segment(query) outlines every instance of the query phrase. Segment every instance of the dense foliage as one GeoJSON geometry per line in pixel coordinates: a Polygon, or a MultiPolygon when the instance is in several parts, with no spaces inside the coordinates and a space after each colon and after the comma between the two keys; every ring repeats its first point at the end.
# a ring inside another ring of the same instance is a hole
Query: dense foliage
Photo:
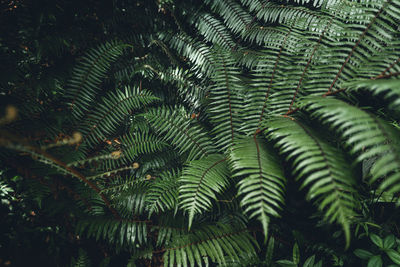
{"type": "Polygon", "coordinates": [[[23,266],[32,261],[44,266],[379,266],[400,266],[399,198],[400,194],[400,99],[400,0],[373,0],[351,1],[336,0],[272,1],[264,0],[140,1],[25,1],[1,1],[2,35],[0,39],[1,58],[0,91],[2,114],[0,121],[0,141],[1,175],[0,186],[1,210],[5,215],[1,227],[0,265],[23,266]]]}

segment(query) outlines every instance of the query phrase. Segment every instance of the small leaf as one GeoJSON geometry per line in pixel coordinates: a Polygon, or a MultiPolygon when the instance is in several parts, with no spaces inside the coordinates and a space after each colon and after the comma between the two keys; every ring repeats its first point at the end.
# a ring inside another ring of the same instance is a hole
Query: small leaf
{"type": "Polygon", "coordinates": [[[380,255],[376,255],[372,257],[368,262],[368,263],[367,267],[382,267],[382,260],[380,255]]]}
{"type": "Polygon", "coordinates": [[[395,243],[395,239],[394,235],[390,235],[386,237],[383,242],[383,246],[385,249],[389,249],[393,248],[393,247],[395,243]]]}
{"type": "Polygon", "coordinates": [[[280,260],[276,261],[276,263],[283,267],[297,267],[297,264],[294,263],[288,260],[280,260]]]}
{"type": "Polygon", "coordinates": [[[377,246],[380,248],[383,248],[383,241],[380,237],[375,234],[371,234],[370,237],[371,241],[377,246]]]}
{"type": "Polygon", "coordinates": [[[310,257],[305,261],[305,262],[303,266],[304,267],[314,267],[315,255],[314,255],[310,257]]]}
{"type": "Polygon", "coordinates": [[[299,248],[297,243],[296,242],[293,248],[293,261],[296,265],[297,264],[300,262],[300,255],[299,248]]]}
{"type": "Polygon", "coordinates": [[[395,263],[400,265],[400,253],[399,253],[396,251],[392,249],[390,249],[386,251],[387,254],[391,260],[395,263]]]}
{"type": "Polygon", "coordinates": [[[371,252],[361,249],[356,249],[354,252],[355,255],[360,258],[366,260],[370,259],[373,255],[371,252]]]}
{"type": "Polygon", "coordinates": [[[271,236],[268,242],[266,254],[265,259],[265,261],[268,266],[272,265],[272,258],[274,247],[274,238],[271,236]]]}

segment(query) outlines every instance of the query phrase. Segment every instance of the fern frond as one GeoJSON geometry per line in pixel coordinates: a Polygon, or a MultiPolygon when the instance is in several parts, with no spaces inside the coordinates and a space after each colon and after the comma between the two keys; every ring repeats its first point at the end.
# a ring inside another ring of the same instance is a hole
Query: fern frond
{"type": "Polygon", "coordinates": [[[251,255],[255,254],[257,246],[254,240],[246,230],[238,230],[229,225],[222,225],[220,224],[215,226],[207,226],[201,229],[189,233],[185,235],[178,235],[173,240],[166,248],[163,256],[164,264],[167,266],[173,266],[176,264],[179,266],[204,266],[209,266],[209,259],[213,262],[226,266],[227,263],[225,259],[226,255],[239,261],[239,256],[244,254],[251,255]]]}
{"type": "Polygon", "coordinates": [[[213,84],[210,89],[210,103],[206,111],[210,114],[210,120],[215,125],[213,133],[215,134],[215,142],[217,146],[225,149],[233,142],[234,138],[238,135],[241,124],[241,118],[240,118],[243,101],[241,95],[244,90],[244,86],[238,75],[239,75],[240,71],[238,67],[234,66],[235,63],[232,57],[225,52],[221,51],[216,58],[215,67],[215,72],[212,77],[213,84]]]}
{"type": "Polygon", "coordinates": [[[229,32],[226,28],[224,24],[217,19],[211,15],[206,13],[198,16],[195,25],[199,31],[205,38],[207,40],[214,44],[218,45],[224,48],[232,50],[235,46],[235,43],[229,32]]]}
{"type": "Polygon", "coordinates": [[[235,34],[242,34],[251,24],[253,20],[251,16],[248,12],[244,10],[240,4],[232,0],[209,0],[206,2],[211,2],[211,9],[222,16],[228,28],[235,34]]]}
{"type": "Polygon", "coordinates": [[[206,76],[213,72],[214,68],[213,63],[214,63],[212,51],[210,47],[201,42],[191,38],[190,36],[184,34],[174,35],[163,34],[158,37],[167,43],[182,56],[189,59],[194,65],[194,69],[206,76]]]}
{"type": "Polygon", "coordinates": [[[198,160],[189,162],[183,171],[183,175],[179,179],[180,186],[179,189],[179,203],[182,208],[189,213],[189,229],[190,229],[195,215],[211,208],[212,205],[211,200],[216,198],[216,193],[220,193],[228,184],[228,178],[229,172],[226,160],[222,155],[217,154],[198,160]]]}
{"type": "Polygon", "coordinates": [[[286,180],[284,176],[282,167],[278,160],[274,155],[274,151],[265,145],[265,141],[253,137],[249,137],[236,141],[230,154],[230,163],[236,177],[244,177],[238,184],[239,188],[238,196],[242,196],[241,204],[250,218],[256,217],[261,222],[265,236],[267,237],[269,220],[270,216],[280,217],[277,211],[281,209],[284,202],[284,195],[286,180]]]}
{"type": "Polygon", "coordinates": [[[327,124],[338,132],[342,136],[353,153],[357,155],[357,161],[361,162],[372,157],[378,157],[371,169],[371,177],[370,181],[374,182],[381,178],[384,179],[379,184],[379,189],[392,194],[400,192],[400,147],[399,143],[400,137],[399,131],[389,124],[369,113],[339,100],[330,98],[318,98],[318,100],[310,97],[302,100],[302,104],[306,110],[323,122],[327,124]]]}
{"type": "Polygon", "coordinates": [[[158,100],[150,91],[145,90],[141,90],[138,88],[125,87],[124,91],[118,89],[115,93],[113,92],[109,93],[106,98],[103,99],[103,103],[98,105],[91,115],[84,121],[84,125],[82,125],[80,130],[84,135],[84,140],[88,145],[92,146],[98,143],[117,131],[121,124],[132,111],[143,107],[158,100]]]}
{"type": "Polygon", "coordinates": [[[311,200],[315,200],[318,204],[318,208],[323,211],[329,222],[336,222],[342,225],[345,233],[347,246],[349,245],[350,237],[350,226],[355,217],[356,202],[354,185],[355,181],[351,171],[351,167],[345,157],[343,152],[324,141],[315,134],[310,129],[294,119],[283,117],[278,117],[271,120],[267,123],[268,128],[267,132],[270,138],[276,141],[276,145],[282,153],[286,155],[287,160],[293,161],[293,173],[302,181],[301,188],[307,187],[307,197],[311,200]]]}
{"type": "Polygon", "coordinates": [[[80,119],[86,113],[90,111],[90,107],[95,99],[97,93],[102,80],[106,75],[111,63],[117,59],[123,52],[123,51],[128,45],[122,43],[117,41],[112,41],[101,45],[87,52],[78,65],[74,68],[68,91],[67,98],[71,100],[72,114],[76,119],[80,119]]]}
{"type": "Polygon", "coordinates": [[[175,209],[175,213],[176,212],[178,200],[178,186],[179,188],[178,178],[181,175],[179,171],[178,173],[172,172],[165,172],[160,174],[151,185],[149,190],[146,196],[146,204],[149,214],[149,219],[154,212],[158,213],[167,211],[175,209]]]}
{"type": "Polygon", "coordinates": [[[366,90],[371,91],[373,95],[383,95],[383,98],[389,101],[389,108],[392,108],[393,110],[400,111],[400,80],[388,80],[384,79],[374,80],[369,79],[367,80],[356,80],[348,82],[343,85],[348,91],[359,90],[366,90]]]}
{"type": "Polygon", "coordinates": [[[146,221],[134,220],[115,220],[107,218],[95,217],[91,217],[90,219],[86,219],[79,221],[76,227],[76,233],[83,236],[87,236],[89,238],[94,238],[97,240],[102,240],[106,241],[110,244],[120,247],[126,246],[127,247],[134,248],[136,244],[143,244],[147,243],[147,230],[146,221]]]}
{"type": "Polygon", "coordinates": [[[214,149],[211,140],[197,122],[191,121],[190,116],[184,112],[181,108],[172,109],[167,107],[160,107],[160,108],[149,110],[144,116],[151,126],[159,134],[164,138],[162,139],[169,142],[176,147],[181,155],[188,153],[187,158],[188,161],[206,156],[214,153],[214,149]]]}

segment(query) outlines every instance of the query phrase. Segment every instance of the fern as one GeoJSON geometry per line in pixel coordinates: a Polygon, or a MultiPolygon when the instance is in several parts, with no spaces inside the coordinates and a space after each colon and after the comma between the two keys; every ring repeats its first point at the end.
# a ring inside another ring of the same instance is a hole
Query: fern
{"type": "Polygon", "coordinates": [[[217,155],[211,155],[203,159],[189,162],[187,167],[183,169],[183,174],[179,179],[180,185],[179,189],[180,197],[180,204],[183,209],[189,213],[189,229],[191,227],[195,214],[211,208],[212,205],[211,200],[216,198],[216,193],[222,192],[222,190],[228,185],[228,170],[226,160],[222,155],[215,154],[217,155]]]}
{"type": "Polygon", "coordinates": [[[262,223],[265,236],[268,236],[269,217],[272,216],[280,217],[277,211],[281,209],[284,199],[285,178],[283,174],[283,170],[278,161],[274,155],[272,150],[266,146],[263,141],[255,138],[245,138],[236,142],[230,156],[232,168],[236,176],[243,177],[239,183],[239,190],[238,195],[242,195],[241,205],[245,207],[245,212],[249,214],[250,218],[255,217],[262,223]]]}
{"type": "Polygon", "coordinates": [[[98,88],[108,69],[111,63],[117,59],[123,52],[123,50],[127,45],[116,41],[100,45],[97,49],[93,49],[86,54],[78,66],[74,70],[73,79],[70,80],[70,88],[68,96],[71,101],[72,114],[73,114],[75,118],[79,119],[89,110],[91,103],[95,98],[98,88]]]}
{"type": "Polygon", "coordinates": [[[286,160],[293,160],[293,172],[302,182],[301,187],[308,189],[307,197],[316,201],[320,210],[324,211],[325,215],[330,222],[336,222],[342,225],[345,232],[347,245],[348,247],[350,240],[350,226],[356,215],[355,183],[351,170],[351,166],[347,162],[344,153],[334,147],[321,139],[309,129],[294,119],[288,118],[277,118],[268,122],[268,134],[275,141],[281,152],[286,154],[286,160]]]}

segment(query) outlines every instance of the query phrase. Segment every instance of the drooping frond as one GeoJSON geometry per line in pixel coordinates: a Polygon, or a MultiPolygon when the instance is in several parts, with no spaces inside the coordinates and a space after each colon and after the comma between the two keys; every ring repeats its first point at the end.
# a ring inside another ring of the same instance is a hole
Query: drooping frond
{"type": "Polygon", "coordinates": [[[235,43],[229,32],[223,23],[211,15],[209,14],[202,14],[198,16],[195,25],[199,31],[206,39],[212,43],[220,46],[227,49],[234,49],[235,43]]]}
{"type": "Polygon", "coordinates": [[[326,218],[331,222],[336,222],[342,225],[345,233],[347,245],[349,245],[350,237],[350,226],[355,217],[356,199],[354,195],[355,191],[354,187],[355,181],[351,171],[351,167],[345,157],[343,152],[321,139],[310,129],[294,119],[285,117],[277,117],[267,123],[268,128],[267,132],[270,137],[276,141],[276,145],[282,153],[286,155],[286,160],[293,160],[293,172],[301,182],[301,187],[308,190],[307,195],[310,200],[315,200],[318,204],[318,208],[325,213],[326,218]]]}
{"type": "Polygon", "coordinates": [[[99,90],[99,87],[109,68],[111,63],[117,59],[122,54],[124,49],[128,45],[116,41],[108,42],[87,52],[80,62],[75,68],[71,79],[67,96],[71,102],[72,114],[76,119],[80,119],[84,114],[90,111],[90,106],[92,105],[96,95],[99,90]]]}
{"type": "Polygon", "coordinates": [[[400,111],[400,80],[388,80],[384,79],[374,80],[369,79],[367,80],[357,80],[345,83],[343,87],[346,87],[348,91],[355,90],[366,90],[371,91],[373,95],[378,95],[376,96],[382,95],[384,99],[389,100],[389,108],[394,109],[392,110],[400,111]]]}
{"type": "Polygon", "coordinates": [[[178,34],[174,35],[162,34],[159,38],[166,42],[181,55],[186,58],[188,58],[193,65],[195,70],[200,71],[203,75],[207,76],[214,71],[213,60],[213,56],[211,48],[202,42],[193,39],[189,36],[184,34],[178,34]]]}
{"type": "Polygon", "coordinates": [[[250,218],[256,217],[262,223],[265,236],[267,236],[270,216],[280,217],[278,211],[281,209],[284,202],[284,195],[286,180],[283,174],[283,168],[276,157],[274,151],[266,145],[264,141],[255,137],[247,137],[239,140],[235,142],[230,155],[230,163],[236,177],[243,177],[238,184],[239,188],[238,195],[243,197],[241,201],[241,205],[250,218]]]}
{"type": "Polygon", "coordinates": [[[76,230],[77,234],[98,240],[104,240],[113,245],[120,247],[126,246],[127,247],[134,248],[136,244],[143,244],[147,242],[147,230],[146,221],[134,220],[118,220],[106,218],[94,217],[95,218],[86,219],[79,221],[76,230]]]}
{"type": "Polygon", "coordinates": [[[379,189],[392,194],[400,192],[400,135],[399,131],[388,123],[365,111],[336,99],[328,98],[307,98],[301,101],[304,108],[314,116],[334,129],[343,137],[347,144],[357,156],[357,161],[361,162],[366,159],[377,157],[375,162],[371,169],[371,177],[370,181],[374,182],[381,178],[383,179],[379,184],[379,189]]]}
{"type": "Polygon", "coordinates": [[[130,113],[151,103],[158,100],[150,91],[145,90],[141,90],[138,88],[125,87],[124,91],[120,90],[110,93],[103,99],[103,103],[98,105],[85,121],[80,130],[84,135],[85,142],[92,146],[103,140],[117,131],[121,124],[130,113]]]}
{"type": "Polygon", "coordinates": [[[211,208],[212,204],[211,200],[216,200],[216,194],[221,192],[228,184],[228,178],[229,172],[226,160],[222,155],[215,154],[199,160],[189,162],[186,168],[184,168],[183,173],[179,180],[180,185],[179,190],[179,199],[180,205],[184,210],[188,212],[189,220],[189,230],[191,226],[195,215],[211,208]]]}
{"type": "Polygon", "coordinates": [[[160,80],[164,82],[173,84],[177,87],[177,91],[183,102],[191,106],[195,109],[199,108],[204,100],[208,87],[206,84],[196,82],[193,78],[193,73],[187,70],[177,67],[173,68],[170,68],[163,72],[158,72],[160,80]]]}
{"type": "Polygon", "coordinates": [[[121,142],[123,149],[124,156],[122,160],[127,164],[132,163],[139,155],[144,154],[148,154],[160,151],[169,145],[164,141],[160,140],[160,138],[149,132],[140,132],[138,131],[133,133],[129,133],[121,137],[121,142]]]}
{"type": "Polygon", "coordinates": [[[173,266],[177,263],[177,266],[209,266],[210,262],[209,261],[217,263],[223,266],[227,266],[227,263],[225,259],[226,256],[239,260],[240,255],[244,255],[248,256],[255,253],[255,247],[257,246],[252,237],[248,232],[247,229],[236,229],[229,225],[219,224],[215,226],[207,226],[195,231],[189,233],[185,235],[176,236],[170,244],[165,249],[163,257],[164,265],[167,266],[173,266]]]}
{"type": "Polygon", "coordinates": [[[210,2],[211,7],[213,11],[221,15],[229,29],[230,28],[233,33],[238,34],[242,34],[251,24],[253,20],[249,13],[244,10],[240,4],[235,1],[231,0],[208,0],[205,2],[210,2]]]}
{"type": "Polygon", "coordinates": [[[159,108],[150,110],[143,115],[150,124],[163,139],[169,142],[177,148],[182,156],[183,155],[188,152],[187,159],[188,161],[206,156],[211,154],[215,151],[213,147],[210,139],[205,132],[197,122],[191,120],[190,116],[186,114],[184,110],[180,108],[173,109],[166,107],[161,107],[159,108]]]}
{"type": "Polygon", "coordinates": [[[164,172],[158,177],[152,183],[146,196],[146,207],[149,213],[149,218],[154,212],[157,213],[164,212],[170,210],[177,210],[178,196],[178,186],[179,188],[178,178],[182,174],[171,172],[164,172]]]}
{"type": "Polygon", "coordinates": [[[240,118],[243,101],[241,94],[243,94],[244,86],[238,75],[239,75],[240,71],[238,67],[234,66],[235,62],[227,53],[221,51],[216,58],[215,67],[215,72],[212,77],[213,84],[210,88],[210,103],[207,110],[210,115],[210,121],[214,124],[215,142],[217,146],[225,149],[227,147],[233,142],[235,137],[239,134],[239,129],[241,125],[241,118],[240,118]]]}

